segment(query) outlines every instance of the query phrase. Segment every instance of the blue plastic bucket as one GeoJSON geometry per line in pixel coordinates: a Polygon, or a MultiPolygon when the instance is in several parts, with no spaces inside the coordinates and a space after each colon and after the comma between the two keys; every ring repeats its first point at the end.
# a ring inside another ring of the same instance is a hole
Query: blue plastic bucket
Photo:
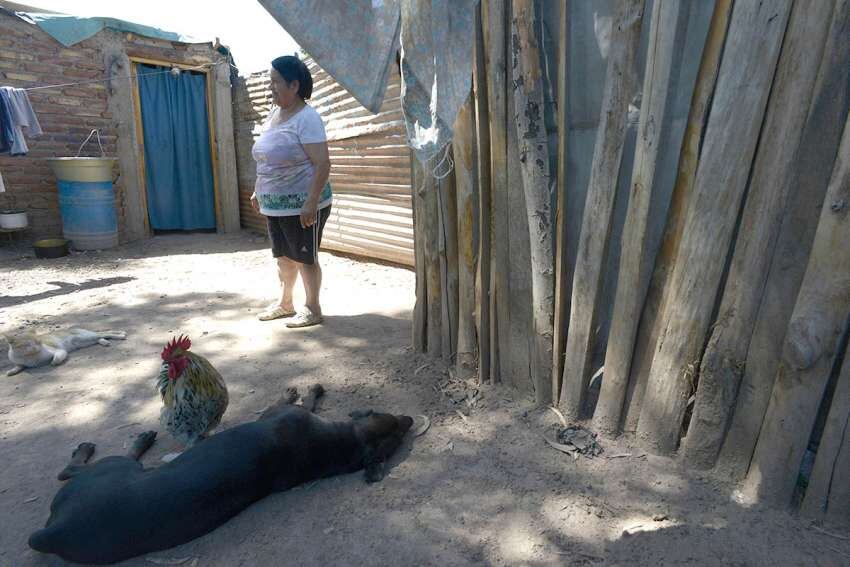
{"type": "Polygon", "coordinates": [[[114,158],[99,158],[77,157],[75,158],[53,158],[48,160],[58,180],[60,212],[63,226],[63,236],[72,241],[72,247],[79,250],[94,250],[115,247],[118,243],[118,232],[114,190],[112,180],[112,169],[114,158]]]}

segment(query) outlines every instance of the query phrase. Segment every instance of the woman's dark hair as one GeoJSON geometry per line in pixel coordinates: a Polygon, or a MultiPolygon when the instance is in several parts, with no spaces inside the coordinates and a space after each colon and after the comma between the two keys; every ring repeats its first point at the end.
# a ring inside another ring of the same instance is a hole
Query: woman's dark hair
{"type": "Polygon", "coordinates": [[[311,73],[308,68],[298,57],[292,56],[282,56],[272,60],[272,66],[283,78],[288,84],[295,80],[299,80],[298,96],[303,100],[309,100],[312,94],[313,84],[311,73]]]}

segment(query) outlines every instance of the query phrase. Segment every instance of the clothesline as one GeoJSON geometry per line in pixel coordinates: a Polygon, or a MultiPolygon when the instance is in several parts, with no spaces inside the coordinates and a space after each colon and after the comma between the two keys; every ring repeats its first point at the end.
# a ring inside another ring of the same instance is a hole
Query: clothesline
{"type": "MultiPolygon", "coordinates": [[[[147,76],[173,72],[173,69],[140,74],[133,74],[125,76],[113,76],[101,79],[95,79],[84,81],[50,85],[46,85],[24,88],[23,91],[32,91],[46,89],[58,88],[108,82],[108,81],[125,79],[130,80],[143,75],[147,76]]],[[[208,63],[193,67],[184,68],[179,70],[192,71],[201,70],[212,67],[227,62],[225,59],[215,63],[208,63]]],[[[235,68],[232,62],[230,65],[235,68]]]]}
{"type": "Polygon", "coordinates": [[[0,87],[0,154],[19,155],[24,155],[29,151],[24,135],[24,129],[29,136],[36,136],[42,133],[39,123],[27,95],[29,91],[67,87],[126,79],[130,80],[142,76],[170,73],[179,74],[180,70],[193,71],[209,69],[223,63],[229,63],[232,68],[236,66],[224,59],[213,63],[207,63],[190,67],[175,67],[164,70],[145,73],[137,73],[124,76],[116,75],[101,79],[94,79],[58,84],[37,86],[28,88],[0,87]]]}

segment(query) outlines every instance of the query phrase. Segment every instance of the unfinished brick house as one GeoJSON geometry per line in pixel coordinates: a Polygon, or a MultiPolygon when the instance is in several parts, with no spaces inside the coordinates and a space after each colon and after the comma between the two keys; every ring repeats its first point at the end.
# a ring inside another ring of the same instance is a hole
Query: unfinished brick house
{"type": "MultiPolygon", "coordinates": [[[[0,209],[15,207],[27,210],[32,237],[61,235],[61,221],[55,179],[45,158],[75,156],[81,144],[94,128],[99,131],[105,155],[116,158],[113,175],[120,242],[148,237],[156,227],[150,224],[146,179],[151,164],[146,164],[146,152],[137,76],[141,68],[188,73],[204,80],[200,104],[204,110],[208,127],[211,188],[209,199],[214,209],[214,229],[220,232],[237,231],[240,227],[231,102],[231,66],[227,50],[213,43],[187,43],[105,28],[88,38],[67,47],[21,13],[44,11],[0,0],[0,86],[25,88],[44,133],[28,141],[30,151],[24,156],[0,155],[0,173],[3,177],[6,191],[0,194],[0,209]]],[[[81,156],[99,156],[97,143],[91,143],[82,149],[81,156]]]]}

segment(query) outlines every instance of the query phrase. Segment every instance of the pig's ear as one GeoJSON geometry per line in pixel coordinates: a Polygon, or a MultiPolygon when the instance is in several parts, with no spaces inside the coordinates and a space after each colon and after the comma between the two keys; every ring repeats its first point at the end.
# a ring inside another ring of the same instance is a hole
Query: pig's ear
{"type": "Polygon", "coordinates": [[[354,410],[348,414],[350,418],[355,419],[359,419],[369,417],[374,412],[370,409],[365,410],[354,410]]]}

